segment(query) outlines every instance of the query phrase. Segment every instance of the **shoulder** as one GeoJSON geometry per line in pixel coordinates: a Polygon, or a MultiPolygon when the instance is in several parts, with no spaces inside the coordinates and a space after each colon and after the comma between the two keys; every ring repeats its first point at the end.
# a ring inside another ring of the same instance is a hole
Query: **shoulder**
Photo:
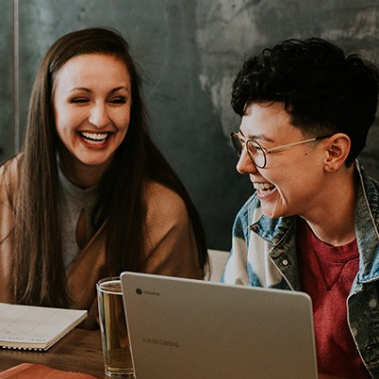
{"type": "Polygon", "coordinates": [[[0,167],[0,172],[1,178],[8,178],[17,177],[18,175],[19,167],[22,160],[22,154],[19,154],[5,161],[0,167]]]}
{"type": "Polygon", "coordinates": [[[255,193],[253,193],[247,200],[243,205],[240,210],[238,214],[238,215],[245,216],[246,216],[253,211],[257,210],[255,209],[260,209],[261,205],[259,200],[255,193]]]}
{"type": "Polygon", "coordinates": [[[147,184],[145,195],[148,215],[157,214],[158,212],[161,216],[182,217],[187,214],[186,206],[183,199],[178,193],[164,185],[158,182],[152,181],[147,184]]]}
{"type": "Polygon", "coordinates": [[[13,228],[14,218],[14,209],[15,199],[18,187],[19,157],[8,159],[3,165],[0,166],[0,228],[1,254],[5,252],[5,256],[12,251],[11,241],[8,238],[8,245],[3,243],[10,234],[13,228]]]}
{"type": "Polygon", "coordinates": [[[246,229],[250,225],[258,220],[261,216],[261,212],[260,201],[254,193],[244,204],[240,209],[235,219],[234,226],[239,228],[246,229]]]}
{"type": "Polygon", "coordinates": [[[146,189],[146,198],[149,203],[153,203],[157,201],[160,203],[167,201],[173,204],[179,205],[184,204],[182,197],[176,192],[168,187],[160,183],[152,181],[147,184],[146,189]]]}
{"type": "Polygon", "coordinates": [[[5,193],[8,197],[12,195],[18,186],[19,176],[19,169],[22,156],[18,155],[10,159],[0,166],[0,188],[2,195],[2,199],[5,193]]]}
{"type": "Polygon", "coordinates": [[[145,253],[146,259],[142,271],[164,275],[171,275],[199,279],[203,278],[204,274],[202,269],[199,264],[198,253],[198,249],[192,225],[185,202],[178,193],[162,184],[155,182],[150,182],[146,189],[146,205],[147,211],[145,225],[146,230],[145,237],[145,253]]]}

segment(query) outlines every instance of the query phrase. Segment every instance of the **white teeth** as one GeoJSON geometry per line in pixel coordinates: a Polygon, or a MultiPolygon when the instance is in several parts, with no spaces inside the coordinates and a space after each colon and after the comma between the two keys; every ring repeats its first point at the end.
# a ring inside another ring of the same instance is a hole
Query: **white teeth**
{"type": "Polygon", "coordinates": [[[275,187],[271,184],[267,183],[253,183],[254,189],[262,191],[266,191],[271,189],[275,187]]]}
{"type": "Polygon", "coordinates": [[[100,143],[104,142],[107,138],[109,134],[110,133],[96,133],[84,132],[80,132],[81,135],[87,140],[94,143],[100,143]]]}

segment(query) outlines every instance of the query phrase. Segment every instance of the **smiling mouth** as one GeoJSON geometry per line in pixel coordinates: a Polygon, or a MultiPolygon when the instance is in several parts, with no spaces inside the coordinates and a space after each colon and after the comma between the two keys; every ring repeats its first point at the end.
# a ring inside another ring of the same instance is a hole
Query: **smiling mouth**
{"type": "Polygon", "coordinates": [[[275,186],[269,183],[253,183],[253,186],[255,190],[259,193],[263,195],[266,194],[272,190],[275,189],[275,186]]]}
{"type": "Polygon", "coordinates": [[[78,132],[81,137],[88,143],[98,145],[105,143],[112,133],[110,132],[95,133],[87,132],[78,132]]]}

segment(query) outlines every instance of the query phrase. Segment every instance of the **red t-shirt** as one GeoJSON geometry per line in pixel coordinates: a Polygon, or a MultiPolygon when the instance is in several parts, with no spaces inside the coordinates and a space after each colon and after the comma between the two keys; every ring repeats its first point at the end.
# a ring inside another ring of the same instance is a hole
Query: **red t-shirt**
{"type": "Polygon", "coordinates": [[[346,302],[350,289],[359,267],[359,255],[356,240],[342,246],[331,246],[319,240],[314,234],[304,219],[298,218],[297,246],[301,280],[303,290],[312,297],[318,366],[318,372],[353,379],[371,379],[360,357],[349,329],[347,321],[347,311],[346,302]]]}

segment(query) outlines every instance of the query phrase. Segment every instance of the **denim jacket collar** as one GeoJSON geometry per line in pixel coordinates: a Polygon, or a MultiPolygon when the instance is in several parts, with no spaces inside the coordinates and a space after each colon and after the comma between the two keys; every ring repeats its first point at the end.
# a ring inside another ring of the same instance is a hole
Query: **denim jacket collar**
{"type": "MultiPolygon", "coordinates": [[[[360,267],[358,277],[358,281],[364,283],[379,279],[379,233],[378,229],[379,225],[379,183],[368,177],[360,163],[357,161],[355,163],[359,178],[359,186],[356,203],[355,218],[355,225],[356,235],[360,256],[360,267]]],[[[255,223],[252,217],[249,219],[253,222],[250,226],[250,229],[275,247],[287,239],[294,238],[294,233],[289,232],[296,230],[296,217],[289,217],[274,219],[261,215],[255,223]]]]}
{"type": "Polygon", "coordinates": [[[368,177],[363,168],[357,163],[356,165],[361,184],[359,188],[356,205],[355,216],[356,221],[355,225],[357,241],[360,254],[360,268],[358,277],[358,281],[365,283],[379,278],[379,233],[378,229],[379,223],[379,183],[368,177]]]}

